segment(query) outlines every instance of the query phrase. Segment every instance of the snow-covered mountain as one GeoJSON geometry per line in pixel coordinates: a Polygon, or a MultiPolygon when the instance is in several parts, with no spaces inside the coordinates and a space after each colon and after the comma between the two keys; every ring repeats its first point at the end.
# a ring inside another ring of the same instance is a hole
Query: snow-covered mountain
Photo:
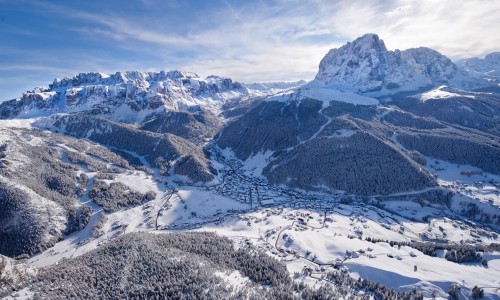
{"type": "Polygon", "coordinates": [[[474,57],[460,60],[455,63],[459,66],[472,74],[482,77],[489,80],[498,81],[500,77],[500,52],[495,52],[488,54],[483,58],[474,57]]]}
{"type": "Polygon", "coordinates": [[[306,84],[306,80],[301,80],[297,81],[293,81],[273,82],[263,82],[247,83],[243,83],[243,86],[247,87],[247,88],[252,90],[256,93],[261,93],[265,95],[275,94],[283,91],[297,88],[306,84]]]}
{"type": "Polygon", "coordinates": [[[85,111],[97,115],[106,115],[111,119],[118,121],[135,122],[140,121],[148,114],[161,108],[171,111],[188,111],[202,107],[218,108],[228,100],[249,96],[251,92],[239,83],[227,78],[212,76],[201,78],[195,73],[175,71],[165,72],[134,72],[118,72],[112,75],[101,73],[82,73],[71,78],[57,79],[47,88],[37,88],[23,94],[21,98],[16,99],[2,103],[0,107],[0,114],[3,118],[16,117],[29,117],[41,115],[48,115],[60,112],[68,113],[85,111]]]}
{"type": "Polygon", "coordinates": [[[447,57],[434,50],[423,47],[404,50],[389,51],[382,40],[375,34],[366,34],[337,49],[331,49],[322,60],[319,66],[319,70],[315,78],[315,82],[334,88],[351,90],[357,92],[379,95],[393,94],[400,91],[411,91],[429,87],[452,83],[459,86],[472,85],[476,81],[463,72],[447,57]]]}
{"type": "MultiPolygon", "coordinates": [[[[383,299],[445,297],[462,282],[462,293],[469,293],[481,286],[499,286],[500,267],[497,252],[500,247],[500,92],[497,84],[476,90],[488,68],[488,62],[473,60],[468,69],[429,48],[388,51],[377,35],[367,34],[340,48],[331,50],[321,62],[316,78],[311,81],[242,84],[215,75],[204,78],[186,71],[150,72],[84,73],[54,82],[46,88],[36,88],[18,98],[0,104],[0,255],[20,258],[34,256],[17,264],[0,256],[0,298],[12,293],[13,288],[22,288],[13,298],[34,296],[51,299],[63,294],[92,299],[99,275],[99,291],[113,290],[116,297],[138,297],[134,288],[146,293],[152,290],[141,277],[156,270],[146,281],[169,286],[165,278],[191,283],[189,291],[194,293],[204,279],[208,282],[199,293],[219,291],[222,298],[260,297],[257,291],[266,299],[282,298],[279,292],[316,298],[336,298],[353,295],[383,299]],[[227,236],[227,240],[204,234],[161,235],[161,231],[188,230],[209,230],[227,236]],[[319,296],[304,288],[310,283],[322,284],[332,282],[314,289],[319,296]],[[293,290],[284,288],[292,283],[283,262],[293,274],[293,290]],[[247,259],[231,263],[235,251],[247,259]],[[126,283],[130,290],[115,289],[116,282],[126,283]],[[180,277],[164,276],[170,269],[180,273],[180,277]],[[264,252],[280,260],[272,263],[264,256],[264,252]],[[134,273],[129,270],[131,252],[134,259],[134,273]],[[36,269],[53,265],[37,276],[36,269]],[[268,276],[263,266],[272,267],[268,276]],[[262,283],[265,289],[254,289],[262,283]]],[[[493,291],[483,290],[493,300],[493,291]]],[[[486,58],[494,62],[495,55],[486,58]]]]}

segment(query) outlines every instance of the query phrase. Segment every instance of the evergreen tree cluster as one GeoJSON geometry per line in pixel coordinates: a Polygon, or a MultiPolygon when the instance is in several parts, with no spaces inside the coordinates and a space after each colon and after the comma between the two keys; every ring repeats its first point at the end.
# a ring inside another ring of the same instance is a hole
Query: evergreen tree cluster
{"type": "MultiPolygon", "coordinates": [[[[96,250],[75,259],[61,261],[58,265],[48,268],[41,273],[31,287],[35,294],[35,299],[115,299],[119,298],[142,299],[230,299],[233,291],[230,285],[224,283],[220,277],[214,275],[214,271],[227,272],[238,271],[252,281],[252,285],[264,287],[287,286],[291,285],[291,279],[284,265],[273,259],[256,251],[235,250],[231,241],[211,233],[150,234],[144,233],[133,233],[124,236],[96,250]]],[[[266,294],[265,290],[257,294],[261,300],[266,294]]]]}
{"type": "Polygon", "coordinates": [[[500,162],[500,150],[499,143],[480,136],[464,136],[455,132],[445,131],[435,131],[431,133],[402,133],[397,136],[397,140],[408,149],[416,150],[425,155],[430,156],[454,163],[459,164],[469,164],[480,168],[491,173],[500,174],[500,163],[492,163],[495,162],[500,162]]]}
{"type": "Polygon", "coordinates": [[[44,269],[33,280],[24,282],[19,288],[28,287],[34,294],[34,299],[247,299],[263,300],[267,299],[288,300],[353,299],[422,299],[421,294],[415,291],[406,292],[393,290],[372,281],[352,278],[345,272],[336,271],[327,273],[319,288],[311,288],[301,280],[294,281],[283,264],[252,247],[235,249],[231,240],[206,232],[192,232],[165,234],[143,233],[126,234],[101,247],[79,257],[61,260],[58,264],[44,269]],[[246,282],[237,289],[217,273],[229,276],[237,271],[246,282]]]}
{"type": "Polygon", "coordinates": [[[194,143],[199,144],[203,143],[208,139],[212,139],[220,129],[223,123],[209,110],[198,108],[200,109],[187,112],[179,111],[163,111],[150,116],[144,121],[140,129],[158,133],[170,133],[184,138],[194,143]]]}
{"type": "Polygon", "coordinates": [[[375,243],[387,243],[391,245],[391,247],[398,246],[407,246],[422,252],[426,255],[435,257],[437,255],[437,251],[446,251],[445,258],[450,261],[458,263],[475,262],[481,262],[483,257],[482,253],[485,252],[485,247],[481,245],[455,244],[449,244],[432,242],[400,241],[392,241],[366,237],[365,240],[375,243]]]}
{"type": "Polygon", "coordinates": [[[120,182],[112,182],[109,184],[102,180],[96,179],[89,192],[89,197],[91,201],[103,207],[104,211],[108,213],[116,211],[131,206],[136,206],[148,201],[152,200],[156,197],[156,193],[152,191],[145,194],[132,190],[127,186],[120,182]]]}
{"type": "Polygon", "coordinates": [[[0,199],[0,253],[12,257],[24,254],[31,255],[50,247],[61,238],[63,234],[68,234],[82,228],[86,225],[92,212],[90,208],[81,204],[78,200],[86,186],[88,178],[84,175],[77,176],[78,167],[62,161],[59,143],[63,143],[68,138],[36,130],[26,129],[17,129],[16,134],[7,130],[2,130],[1,134],[9,138],[9,143],[7,147],[3,147],[2,155],[5,160],[11,161],[10,167],[0,168],[0,199]],[[43,138],[44,142],[37,142],[43,138]],[[26,158],[20,161],[19,157],[26,158]]]}
{"type": "Polygon", "coordinates": [[[474,93],[472,97],[453,97],[445,99],[430,99],[425,101],[412,97],[396,97],[391,103],[413,114],[426,118],[432,118],[444,122],[471,128],[492,134],[496,136],[500,136],[500,126],[498,120],[500,113],[500,104],[498,100],[498,87],[493,85],[486,88],[480,89],[488,93],[474,93]]]}
{"type": "Polygon", "coordinates": [[[304,189],[322,185],[360,195],[387,194],[410,190],[419,190],[436,184],[430,174],[422,172],[420,166],[412,160],[404,156],[397,150],[386,145],[383,141],[371,134],[359,132],[351,136],[340,138],[333,138],[323,137],[312,140],[296,147],[285,153],[280,153],[268,166],[264,168],[263,173],[272,183],[283,184],[304,189]]]}

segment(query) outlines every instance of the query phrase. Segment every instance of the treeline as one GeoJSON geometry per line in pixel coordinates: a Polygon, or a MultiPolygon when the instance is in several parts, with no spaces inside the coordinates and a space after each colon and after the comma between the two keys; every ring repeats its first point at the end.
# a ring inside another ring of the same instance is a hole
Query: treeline
{"type": "Polygon", "coordinates": [[[390,211],[390,208],[385,207],[383,201],[412,201],[418,203],[423,207],[429,204],[440,204],[449,207],[451,206],[453,196],[453,192],[442,189],[437,190],[432,190],[421,193],[405,195],[390,196],[374,197],[377,201],[373,204],[378,207],[381,207],[385,210],[390,211]]]}
{"type": "Polygon", "coordinates": [[[416,116],[409,113],[398,111],[393,111],[384,116],[383,120],[397,126],[409,127],[419,129],[434,129],[445,128],[444,125],[435,120],[416,116]]]}
{"type": "Polygon", "coordinates": [[[97,220],[94,225],[92,229],[92,237],[96,238],[102,236],[105,232],[103,229],[103,227],[108,219],[107,216],[103,211],[99,211],[99,215],[97,220]]]}
{"type": "MultiPolygon", "coordinates": [[[[238,271],[252,281],[251,285],[263,287],[287,286],[291,285],[291,280],[285,266],[273,259],[256,251],[234,250],[231,240],[219,237],[212,233],[153,234],[135,233],[126,235],[96,250],[75,259],[61,261],[58,265],[48,268],[41,273],[31,287],[36,299],[146,299],[231,299],[234,292],[232,286],[213,273],[217,271],[222,273],[238,271]]],[[[254,294],[263,300],[268,294],[265,288],[261,291],[249,289],[245,294],[254,294]]],[[[293,296],[289,290],[288,295],[293,296]]]]}
{"type": "Polygon", "coordinates": [[[377,113],[377,109],[375,106],[361,105],[356,105],[348,102],[330,101],[330,105],[323,110],[323,113],[328,116],[333,118],[348,115],[355,118],[368,121],[374,119],[377,113]]]}
{"type": "Polygon", "coordinates": [[[489,244],[489,245],[485,247],[485,251],[490,252],[500,252],[500,243],[493,243],[489,244]]]}
{"type": "Polygon", "coordinates": [[[466,217],[474,220],[478,220],[483,223],[489,225],[491,225],[500,226],[500,216],[499,214],[491,213],[491,214],[480,209],[479,206],[475,203],[469,202],[464,205],[466,206],[461,209],[461,214],[466,217]]]}
{"type": "Polygon", "coordinates": [[[200,109],[199,111],[193,112],[189,112],[163,111],[156,114],[152,115],[146,119],[140,129],[157,133],[170,133],[184,138],[196,144],[203,144],[207,139],[211,139],[218,133],[223,123],[209,110],[200,109]]]}
{"type": "Polygon", "coordinates": [[[289,103],[270,101],[262,103],[234,121],[229,123],[222,131],[216,145],[222,148],[231,148],[239,159],[245,160],[253,154],[268,150],[275,151],[282,150],[295,145],[302,140],[306,140],[319,130],[321,126],[327,122],[327,118],[319,113],[323,103],[315,99],[305,101],[293,101],[289,103]]]}
{"type": "Polygon", "coordinates": [[[398,246],[406,246],[418,250],[426,255],[436,257],[437,255],[437,251],[446,251],[445,258],[450,261],[458,263],[475,262],[481,262],[483,257],[482,253],[486,250],[484,247],[479,245],[455,244],[449,244],[429,242],[403,241],[391,241],[367,237],[364,239],[376,244],[381,242],[390,244],[391,247],[398,246]]]}
{"type": "MultiPolygon", "coordinates": [[[[499,136],[500,132],[500,126],[497,118],[500,113],[500,105],[498,99],[498,94],[492,93],[474,93],[473,99],[466,97],[455,97],[444,100],[442,99],[431,99],[427,101],[420,101],[419,99],[408,97],[398,97],[392,103],[414,114],[428,118],[432,118],[449,123],[484,131],[494,135],[499,136]]],[[[498,86],[492,86],[494,90],[489,91],[498,92],[498,86]]],[[[489,88],[482,90],[487,92],[489,88]]]]}
{"type": "Polygon", "coordinates": [[[100,162],[94,159],[92,159],[81,153],[77,152],[69,151],[65,151],[66,156],[71,163],[76,164],[82,164],[86,166],[90,172],[98,172],[107,171],[107,168],[106,164],[100,162]]]}
{"type": "Polygon", "coordinates": [[[122,150],[116,149],[111,149],[109,150],[115,153],[128,162],[128,165],[134,169],[144,171],[149,174],[152,174],[153,172],[152,170],[144,165],[139,158],[128,153],[122,150]]]}
{"type": "MultiPolygon", "coordinates": [[[[0,254],[11,257],[15,257],[24,254],[30,255],[42,251],[56,243],[59,237],[55,234],[51,237],[47,238],[48,228],[55,227],[55,224],[51,224],[46,215],[40,215],[36,209],[32,209],[33,204],[30,203],[31,196],[24,191],[12,185],[0,180],[0,254]]],[[[57,212],[47,206],[46,211],[53,212],[56,217],[57,212]]],[[[57,228],[53,228],[54,232],[57,232],[57,228]]]]}
{"type": "Polygon", "coordinates": [[[361,278],[357,279],[352,278],[347,272],[334,271],[326,273],[326,279],[340,286],[345,287],[350,287],[350,289],[363,291],[368,292],[368,294],[376,299],[393,299],[410,300],[423,299],[423,295],[415,289],[411,291],[397,291],[377,282],[366,279],[361,278]]]}

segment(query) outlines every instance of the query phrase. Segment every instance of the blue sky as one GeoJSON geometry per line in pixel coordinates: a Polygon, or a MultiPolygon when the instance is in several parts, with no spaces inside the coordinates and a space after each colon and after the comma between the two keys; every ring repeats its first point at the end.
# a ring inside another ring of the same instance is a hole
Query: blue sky
{"type": "Polygon", "coordinates": [[[178,69],[195,72],[203,76],[214,74],[245,82],[313,79],[319,62],[327,51],[368,32],[379,34],[389,49],[402,49],[421,46],[431,47],[454,59],[483,55],[500,49],[500,1],[486,0],[455,1],[441,0],[385,0],[267,1],[250,0],[246,1],[215,0],[183,1],[140,0],[135,1],[113,0],[59,1],[0,0],[0,101],[19,97],[23,92],[36,86],[46,86],[55,78],[70,77],[81,72],[97,71],[109,73],[127,70],[153,71],[178,69]]]}

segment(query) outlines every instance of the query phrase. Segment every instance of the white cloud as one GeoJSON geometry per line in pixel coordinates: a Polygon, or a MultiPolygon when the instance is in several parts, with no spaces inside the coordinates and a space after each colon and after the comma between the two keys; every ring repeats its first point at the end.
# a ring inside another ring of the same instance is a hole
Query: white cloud
{"type": "MultiPolygon", "coordinates": [[[[332,19],[335,31],[351,39],[367,32],[377,33],[386,43],[389,49],[404,49],[422,46],[433,48],[452,58],[460,58],[474,56],[481,56],[487,53],[500,50],[500,1],[480,0],[461,1],[445,0],[398,0],[377,2],[355,1],[344,2],[333,11],[332,19]]],[[[333,7],[325,2],[323,8],[327,10],[333,7]]]]}
{"type": "MultiPolygon", "coordinates": [[[[164,20],[149,20],[147,15],[122,15],[118,12],[95,11],[91,13],[45,3],[38,4],[64,18],[76,18],[90,23],[89,27],[80,27],[73,30],[87,39],[103,39],[114,41],[114,47],[146,53],[157,58],[157,65],[143,65],[140,69],[161,69],[165,67],[180,68],[204,74],[214,74],[228,76],[244,81],[254,81],[312,79],[321,59],[328,50],[369,32],[376,33],[384,40],[389,49],[403,49],[422,46],[433,48],[452,58],[479,56],[500,49],[500,1],[478,0],[463,1],[441,0],[416,0],[370,1],[354,0],[332,1],[283,1],[272,4],[266,1],[250,1],[237,5],[228,4],[212,11],[204,12],[198,22],[179,25],[183,30],[173,27],[166,27],[164,20]],[[174,51],[185,51],[186,57],[177,57],[174,51]]],[[[140,57],[135,62],[127,64],[123,61],[116,61],[116,69],[140,66],[140,57]]],[[[102,63],[87,56],[89,66],[110,66],[114,62],[102,63]]],[[[150,1],[144,0],[151,8],[156,7],[150,1]]]]}

